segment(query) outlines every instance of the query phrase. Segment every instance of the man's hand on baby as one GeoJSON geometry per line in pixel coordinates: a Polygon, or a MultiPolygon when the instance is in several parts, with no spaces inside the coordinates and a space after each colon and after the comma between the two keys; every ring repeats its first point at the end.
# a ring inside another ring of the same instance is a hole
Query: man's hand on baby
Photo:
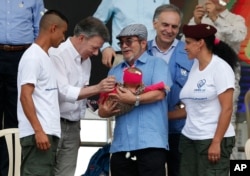
{"type": "Polygon", "coordinates": [[[99,102],[102,102],[104,103],[99,103],[99,111],[98,113],[100,117],[109,117],[113,116],[119,112],[120,112],[120,109],[117,109],[117,101],[112,99],[113,100],[109,100],[103,102],[103,101],[104,96],[103,98],[101,98],[99,102]]]}
{"type": "Polygon", "coordinates": [[[116,82],[116,80],[114,76],[108,76],[108,77],[104,79],[98,84],[99,90],[101,92],[109,92],[113,90],[115,86],[116,82]]]}
{"type": "Polygon", "coordinates": [[[118,93],[112,93],[108,96],[113,96],[111,97],[118,101],[123,103],[130,104],[134,104],[135,99],[135,95],[129,90],[126,88],[122,87],[118,87],[116,88],[117,92],[118,93]]]}

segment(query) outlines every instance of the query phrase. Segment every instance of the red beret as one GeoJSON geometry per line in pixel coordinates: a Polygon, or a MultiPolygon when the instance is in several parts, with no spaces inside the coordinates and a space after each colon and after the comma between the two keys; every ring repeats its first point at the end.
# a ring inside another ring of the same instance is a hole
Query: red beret
{"type": "Polygon", "coordinates": [[[186,38],[190,38],[199,39],[205,38],[210,36],[215,35],[216,31],[217,32],[216,28],[210,25],[206,24],[198,24],[196,25],[184,25],[183,28],[183,32],[186,38]]]}

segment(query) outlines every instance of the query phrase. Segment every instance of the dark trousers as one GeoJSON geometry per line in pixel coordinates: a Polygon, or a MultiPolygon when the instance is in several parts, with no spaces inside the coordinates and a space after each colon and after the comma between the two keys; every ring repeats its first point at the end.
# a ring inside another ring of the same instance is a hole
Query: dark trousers
{"type": "Polygon", "coordinates": [[[180,161],[179,144],[180,134],[176,133],[177,134],[169,134],[169,151],[167,151],[167,160],[168,176],[179,176],[179,169],[180,161]]]}
{"type": "Polygon", "coordinates": [[[212,140],[213,139],[197,140],[193,140],[183,135],[180,136],[180,140],[179,149],[181,158],[180,167],[180,176],[227,176],[229,175],[230,165],[230,156],[235,143],[235,137],[224,137],[220,145],[220,159],[215,163],[209,161],[208,158],[208,150],[211,144],[212,140]]]}
{"type": "MultiPolygon", "coordinates": [[[[18,65],[21,57],[24,51],[6,51],[0,50],[0,131],[1,129],[12,128],[18,128],[17,113],[17,75],[18,65]]],[[[8,172],[8,155],[7,150],[6,143],[4,138],[0,138],[0,176],[6,176],[8,172]]]]}
{"type": "Polygon", "coordinates": [[[21,171],[21,176],[54,176],[54,170],[56,159],[55,157],[59,140],[59,138],[55,136],[49,135],[47,135],[51,145],[49,149],[44,151],[37,148],[36,140],[35,139],[35,135],[30,135],[32,136],[27,136],[20,139],[20,143],[22,148],[22,152],[21,171]]]}
{"type": "Polygon", "coordinates": [[[165,166],[166,154],[165,156],[166,149],[148,148],[147,149],[143,149],[130,152],[130,157],[128,157],[127,152],[121,152],[113,153],[111,157],[110,163],[111,169],[111,175],[114,176],[165,176],[166,174],[165,166]]]}

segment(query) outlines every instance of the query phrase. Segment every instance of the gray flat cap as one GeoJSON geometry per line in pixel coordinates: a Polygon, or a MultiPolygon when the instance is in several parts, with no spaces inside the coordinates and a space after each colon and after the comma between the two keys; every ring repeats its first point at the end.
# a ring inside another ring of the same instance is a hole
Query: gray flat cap
{"type": "Polygon", "coordinates": [[[118,40],[120,37],[131,36],[136,36],[140,39],[145,40],[147,40],[147,30],[145,26],[141,24],[133,24],[131,25],[130,25],[122,29],[122,30],[116,37],[118,40]]]}

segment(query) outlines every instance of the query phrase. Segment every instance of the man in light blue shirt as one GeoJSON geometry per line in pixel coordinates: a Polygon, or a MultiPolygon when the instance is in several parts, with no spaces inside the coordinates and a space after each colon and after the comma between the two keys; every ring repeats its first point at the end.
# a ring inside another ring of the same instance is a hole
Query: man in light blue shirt
{"type": "MultiPolygon", "coordinates": [[[[135,95],[128,89],[119,87],[114,95],[114,98],[124,103],[130,104],[134,104],[135,108],[131,111],[123,115],[116,116],[116,123],[114,131],[114,137],[111,146],[111,172],[112,176],[118,176],[122,175],[131,176],[166,176],[165,164],[166,156],[165,152],[168,148],[168,133],[167,100],[166,96],[167,92],[163,90],[158,90],[152,91],[139,95],[135,95]]],[[[145,26],[141,24],[133,24],[124,28],[117,37],[124,58],[124,61],[114,67],[110,70],[109,75],[114,75],[117,81],[123,83],[123,71],[125,68],[134,66],[140,69],[143,73],[143,83],[146,85],[151,85],[163,81],[165,85],[170,87],[172,83],[167,63],[161,59],[147,54],[146,50],[147,44],[147,30],[145,26]]],[[[111,102],[105,101],[104,104],[99,104],[99,115],[103,117],[109,117],[120,110],[115,108],[116,102],[111,102]]]]}
{"type": "MultiPolygon", "coordinates": [[[[39,29],[39,23],[42,15],[44,11],[44,5],[43,0],[31,0],[27,1],[13,0],[0,0],[0,30],[1,28],[0,37],[0,123],[0,129],[13,128],[17,128],[18,124],[17,119],[17,70],[20,58],[24,52],[30,45],[38,35],[39,29]]],[[[5,142],[2,137],[0,140],[0,175],[7,175],[8,167],[8,156],[5,142]]]]}
{"type": "Polygon", "coordinates": [[[93,16],[98,18],[106,24],[112,17],[112,45],[105,43],[101,49],[102,53],[102,61],[104,65],[111,67],[112,65],[111,60],[112,57],[116,57],[114,65],[116,65],[119,61],[116,60],[121,60],[121,49],[117,44],[118,40],[115,38],[121,30],[128,25],[138,23],[143,24],[147,27],[148,33],[148,39],[150,40],[155,37],[155,31],[152,24],[152,19],[154,11],[157,7],[163,4],[169,4],[169,0],[146,0],[148,1],[142,0],[102,0],[102,1],[93,16]]]}

